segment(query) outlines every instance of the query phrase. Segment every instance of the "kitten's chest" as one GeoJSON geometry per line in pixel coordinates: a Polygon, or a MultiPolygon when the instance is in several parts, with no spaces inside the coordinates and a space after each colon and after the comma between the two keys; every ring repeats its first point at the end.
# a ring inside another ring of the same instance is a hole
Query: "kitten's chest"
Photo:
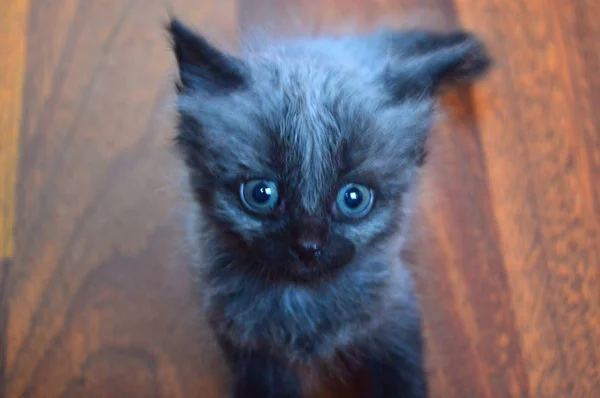
{"type": "Polygon", "coordinates": [[[339,350],[376,327],[377,319],[369,304],[368,296],[355,291],[353,297],[348,297],[342,289],[337,289],[332,285],[328,289],[318,290],[290,287],[259,291],[242,289],[225,297],[211,297],[211,303],[217,330],[239,345],[255,349],[266,349],[296,362],[306,362],[331,358],[339,350]]]}

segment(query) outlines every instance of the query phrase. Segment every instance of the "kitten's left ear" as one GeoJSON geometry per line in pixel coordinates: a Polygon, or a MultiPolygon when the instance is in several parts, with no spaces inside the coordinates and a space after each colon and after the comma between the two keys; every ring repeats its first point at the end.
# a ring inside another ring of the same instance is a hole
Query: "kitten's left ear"
{"type": "Polygon", "coordinates": [[[203,37],[187,27],[176,19],[172,19],[167,25],[178,66],[181,84],[177,87],[181,90],[192,89],[201,89],[213,91],[218,90],[240,88],[246,83],[247,73],[244,62],[219,50],[203,37]]]}
{"type": "Polygon", "coordinates": [[[394,91],[396,95],[401,97],[413,94],[421,95],[427,92],[434,93],[439,90],[460,84],[466,84],[484,76],[491,64],[491,59],[483,43],[473,34],[462,31],[457,31],[449,33],[440,33],[424,31],[409,31],[407,32],[388,32],[384,35],[387,40],[387,48],[391,51],[392,59],[386,74],[386,84],[394,91]]]}

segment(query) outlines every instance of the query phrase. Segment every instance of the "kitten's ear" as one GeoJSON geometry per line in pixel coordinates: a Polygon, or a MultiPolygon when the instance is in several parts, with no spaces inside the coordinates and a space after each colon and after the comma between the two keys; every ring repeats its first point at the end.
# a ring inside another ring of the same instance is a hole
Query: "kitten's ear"
{"type": "Polygon", "coordinates": [[[447,33],[440,33],[424,31],[411,31],[407,32],[387,32],[388,48],[392,53],[392,61],[387,71],[386,82],[395,92],[395,94],[401,97],[413,94],[421,95],[425,92],[435,93],[439,90],[461,84],[469,83],[485,75],[491,64],[491,59],[483,43],[473,34],[462,31],[458,31],[447,33]]]}
{"type": "Polygon", "coordinates": [[[215,90],[240,88],[245,84],[247,72],[244,63],[238,59],[217,49],[203,37],[187,27],[176,19],[172,19],[167,25],[178,66],[180,78],[180,83],[178,87],[180,90],[193,89],[200,89],[215,90]]]}

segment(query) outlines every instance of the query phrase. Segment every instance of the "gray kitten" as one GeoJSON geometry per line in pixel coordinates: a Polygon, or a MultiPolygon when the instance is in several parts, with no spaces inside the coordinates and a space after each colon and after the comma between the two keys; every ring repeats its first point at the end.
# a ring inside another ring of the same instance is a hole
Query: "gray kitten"
{"type": "Polygon", "coordinates": [[[207,314],[234,374],[233,397],[302,397],[301,383],[297,370],[333,366],[340,358],[351,359],[352,369],[372,374],[366,397],[427,397],[420,315],[409,274],[398,251],[407,222],[408,199],[425,158],[425,141],[430,130],[436,97],[441,88],[471,81],[483,75],[491,62],[482,43],[470,33],[458,31],[445,34],[425,31],[383,31],[363,36],[325,37],[290,40],[245,52],[240,59],[223,52],[174,19],[168,26],[179,68],[177,146],[187,168],[198,211],[198,242],[204,252],[199,262],[207,314]]]}

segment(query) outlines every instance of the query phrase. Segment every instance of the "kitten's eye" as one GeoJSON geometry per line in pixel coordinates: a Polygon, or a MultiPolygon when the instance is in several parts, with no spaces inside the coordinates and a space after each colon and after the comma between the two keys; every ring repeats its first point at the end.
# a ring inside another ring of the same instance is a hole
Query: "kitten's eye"
{"type": "Polygon", "coordinates": [[[337,209],[343,214],[348,217],[355,218],[361,218],[368,214],[372,207],[374,196],[372,190],[362,185],[356,184],[349,184],[345,186],[338,192],[336,202],[337,209]]]}
{"type": "Polygon", "coordinates": [[[277,206],[279,197],[276,183],[271,181],[263,180],[251,180],[240,185],[240,195],[243,203],[251,211],[259,213],[269,213],[277,206]]]}

